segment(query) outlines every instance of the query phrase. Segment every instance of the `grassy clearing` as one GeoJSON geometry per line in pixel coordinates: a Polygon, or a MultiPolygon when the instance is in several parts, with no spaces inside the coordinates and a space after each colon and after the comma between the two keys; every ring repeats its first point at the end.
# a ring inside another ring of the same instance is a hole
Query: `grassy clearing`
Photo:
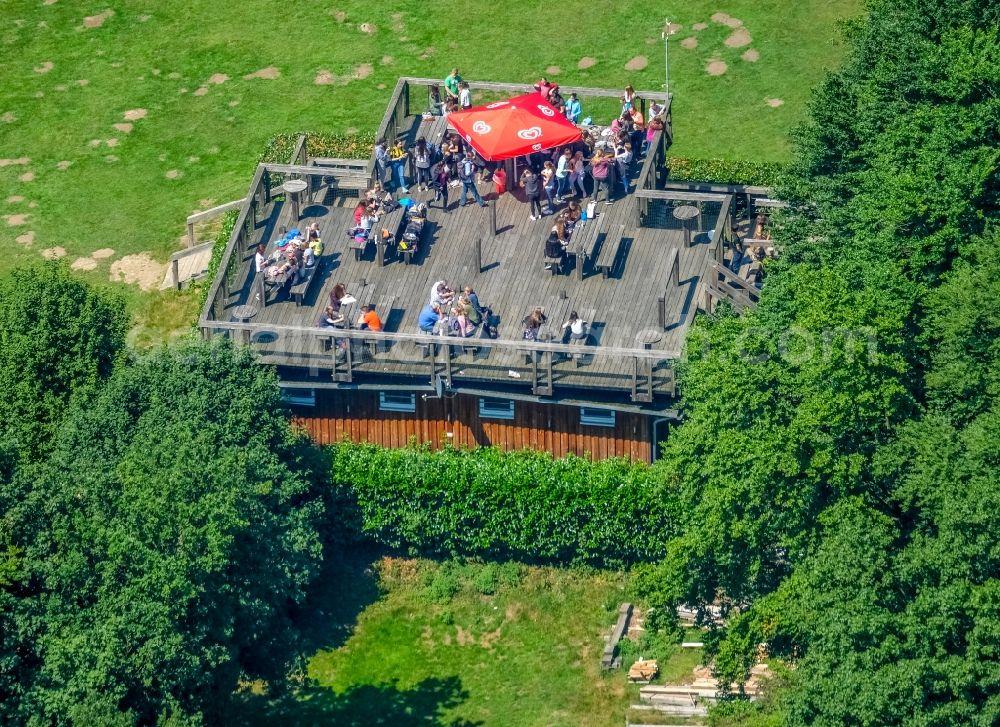
{"type": "MultiPolygon", "coordinates": [[[[430,561],[386,558],[374,561],[362,558],[333,568],[322,580],[355,597],[347,602],[337,602],[332,593],[314,596],[311,639],[316,652],[307,665],[310,685],[283,699],[265,703],[259,698],[247,697],[240,719],[258,724],[474,724],[519,727],[538,725],[602,726],[622,723],[629,704],[637,699],[637,687],[628,685],[623,670],[603,676],[598,666],[604,637],[616,618],[618,604],[627,597],[627,574],[508,565],[436,563],[430,561]]],[[[662,668],[669,677],[689,678],[699,653],[674,649],[662,668]]]]}
{"type": "MultiPolygon", "coordinates": [[[[377,10],[365,2],[219,3],[166,0],[153,4],[122,0],[94,4],[31,0],[6,0],[0,42],[6,62],[0,65],[0,159],[25,162],[0,167],[2,270],[45,249],[61,248],[71,263],[105,247],[115,252],[80,274],[107,281],[111,265],[126,255],[145,253],[161,264],[178,246],[186,214],[242,195],[265,139],[277,132],[307,129],[337,132],[373,128],[382,114],[389,89],[401,73],[441,77],[456,63],[468,78],[532,81],[552,65],[561,70],[548,74],[565,84],[662,88],[663,78],[662,18],[650,17],[648,5],[628,3],[602,7],[596,19],[592,2],[544,3],[510,0],[502,13],[465,13],[460,23],[443,24],[455,8],[441,0],[404,0],[377,10]],[[644,70],[626,71],[625,64],[640,55],[647,59],[644,70]],[[577,68],[584,56],[595,59],[591,68],[577,68]],[[359,29],[366,22],[376,27],[369,33],[359,29]]],[[[671,19],[683,26],[671,44],[672,89],[676,94],[677,155],[786,159],[786,131],[802,117],[809,87],[840,57],[834,22],[857,11],[858,0],[754,3],[736,0],[725,6],[698,0],[671,19]],[[724,41],[734,29],[709,18],[720,10],[741,20],[753,40],[742,48],[728,48],[724,41]],[[729,64],[725,75],[708,77],[704,66],[715,57],[729,64]],[[748,48],[760,54],[756,63],[739,59],[748,48]],[[782,107],[768,108],[764,98],[782,99],[782,107]],[[687,37],[697,37],[697,48],[681,47],[687,37]],[[698,21],[709,24],[703,31],[690,30],[698,21]]]]}

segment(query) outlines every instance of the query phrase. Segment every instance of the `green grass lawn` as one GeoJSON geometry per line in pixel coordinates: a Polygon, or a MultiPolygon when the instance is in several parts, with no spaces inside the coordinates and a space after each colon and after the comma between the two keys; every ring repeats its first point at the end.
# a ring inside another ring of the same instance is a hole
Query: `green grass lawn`
{"type": "MultiPolygon", "coordinates": [[[[321,724],[496,725],[506,727],[554,725],[602,727],[622,723],[629,704],[637,700],[638,687],[626,683],[624,670],[602,675],[599,665],[605,635],[616,619],[619,602],[628,599],[626,574],[509,565],[437,563],[417,560],[364,558],[331,569],[322,580],[340,590],[315,594],[306,621],[314,625],[309,637],[317,652],[308,662],[310,685],[285,698],[270,702],[248,696],[237,719],[259,724],[317,725],[321,724]],[[345,602],[338,598],[337,591],[354,595],[345,602]]],[[[689,679],[700,652],[673,647],[661,665],[667,679],[689,679]]]]}
{"type": "MultiPolygon", "coordinates": [[[[404,0],[381,6],[358,2],[239,3],[167,0],[152,4],[122,0],[85,4],[61,0],[3,0],[0,77],[0,196],[5,222],[0,223],[0,271],[55,247],[86,276],[107,281],[113,265],[149,272],[178,248],[184,219],[192,211],[242,196],[266,139],[276,132],[374,130],[396,79],[402,74],[443,77],[454,64],[470,79],[534,81],[552,65],[560,68],[548,74],[564,84],[662,89],[663,81],[662,17],[650,15],[649,4],[542,3],[510,0],[492,11],[457,12],[453,2],[404,0]],[[641,55],[648,61],[643,70],[626,71],[626,62],[641,55]],[[277,78],[246,77],[262,69],[275,69],[277,78]],[[582,71],[577,64],[587,56],[595,63],[582,71]],[[106,257],[90,258],[95,250],[110,250],[106,257]],[[370,34],[359,29],[364,22],[376,26],[370,34]],[[325,74],[332,84],[319,85],[314,81],[325,74]]],[[[682,26],[671,42],[671,88],[675,94],[676,154],[689,156],[752,157],[770,161],[788,158],[787,131],[803,117],[809,89],[841,56],[834,22],[858,11],[859,0],[733,1],[726,5],[693,0],[670,17],[682,26]],[[735,29],[710,18],[721,11],[740,20],[751,39],[743,47],[726,47],[725,40],[735,29]],[[708,76],[704,67],[714,58],[728,64],[724,75],[708,76]],[[754,63],[740,58],[750,48],[760,55],[754,63]],[[764,99],[781,99],[782,105],[771,109],[764,99]],[[688,37],[698,40],[695,48],[682,47],[688,37]]],[[[151,330],[165,321],[144,321],[151,330]]]]}

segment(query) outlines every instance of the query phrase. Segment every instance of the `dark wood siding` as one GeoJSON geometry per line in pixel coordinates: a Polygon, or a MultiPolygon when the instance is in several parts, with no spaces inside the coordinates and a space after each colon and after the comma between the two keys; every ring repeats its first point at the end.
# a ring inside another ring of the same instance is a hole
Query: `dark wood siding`
{"type": "Polygon", "coordinates": [[[580,424],[580,408],[575,406],[514,401],[514,420],[483,419],[479,415],[479,397],[461,394],[452,398],[423,400],[417,393],[415,413],[380,411],[378,393],[373,391],[339,391],[317,390],[315,407],[297,407],[295,420],[316,443],[325,444],[338,441],[345,436],[353,441],[365,441],[391,447],[405,446],[413,437],[420,442],[428,442],[435,448],[449,442],[456,446],[494,446],[506,450],[526,448],[551,452],[556,458],[571,453],[596,459],[619,456],[638,461],[651,461],[650,419],[648,415],[616,411],[615,427],[586,426],[580,424]]]}

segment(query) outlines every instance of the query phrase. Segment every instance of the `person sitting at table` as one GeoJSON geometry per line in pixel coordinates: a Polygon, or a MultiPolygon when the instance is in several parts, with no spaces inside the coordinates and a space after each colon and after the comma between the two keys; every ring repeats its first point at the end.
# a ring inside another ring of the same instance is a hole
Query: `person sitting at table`
{"type": "Polygon", "coordinates": [[[334,321],[336,325],[342,325],[345,319],[341,311],[342,301],[347,295],[346,286],[340,282],[334,285],[330,295],[330,307],[334,314],[334,321]]]}
{"type": "Polygon", "coordinates": [[[472,336],[475,331],[476,327],[468,316],[465,308],[459,305],[455,305],[451,310],[449,324],[453,332],[460,337],[467,337],[472,336]]]}
{"type": "Polygon", "coordinates": [[[537,341],[539,327],[548,320],[540,308],[536,308],[530,315],[525,317],[522,322],[523,329],[522,336],[524,340],[537,341]]]}
{"type": "Polygon", "coordinates": [[[576,311],[572,311],[569,316],[568,320],[562,325],[563,332],[562,339],[562,344],[567,344],[573,341],[585,341],[588,336],[588,322],[580,319],[576,311]]]}
{"type": "Polygon", "coordinates": [[[582,216],[582,207],[578,201],[570,201],[565,211],[565,227],[567,234],[571,234],[582,216]]]}
{"type": "Polygon", "coordinates": [[[310,268],[314,267],[316,263],[316,259],[314,251],[312,247],[306,244],[301,250],[301,256],[304,269],[305,268],[310,268]]]}
{"type": "Polygon", "coordinates": [[[473,305],[466,294],[463,293],[458,299],[458,305],[471,323],[474,329],[482,323],[482,313],[478,307],[473,305]]]}
{"type": "Polygon", "coordinates": [[[476,310],[480,316],[486,316],[486,310],[480,303],[477,293],[471,285],[466,285],[463,289],[463,294],[466,299],[476,310]]]}
{"type": "Polygon", "coordinates": [[[255,269],[258,274],[264,273],[271,263],[265,255],[266,247],[262,244],[258,244],[255,253],[255,269]]]}
{"type": "Polygon", "coordinates": [[[362,307],[362,312],[357,323],[357,327],[361,330],[382,331],[382,323],[375,309],[375,305],[369,304],[362,307]]]}
{"type": "Polygon", "coordinates": [[[338,322],[342,322],[343,318],[337,314],[332,306],[326,306],[320,317],[317,325],[322,328],[332,328],[340,326],[338,322]]]}
{"type": "Polygon", "coordinates": [[[428,303],[420,312],[418,318],[418,326],[421,331],[427,333],[433,333],[436,325],[442,316],[441,309],[439,305],[435,303],[428,303]]]}
{"type": "Polygon", "coordinates": [[[440,306],[445,307],[451,302],[454,296],[454,291],[450,289],[445,280],[435,282],[432,286],[430,301],[440,306]]]}
{"type": "MultiPolygon", "coordinates": [[[[561,241],[554,227],[545,241],[544,254],[547,259],[556,259],[555,268],[556,272],[561,274],[566,258],[566,245],[561,241]]],[[[553,269],[553,263],[547,262],[544,269],[550,270],[553,269]]]]}

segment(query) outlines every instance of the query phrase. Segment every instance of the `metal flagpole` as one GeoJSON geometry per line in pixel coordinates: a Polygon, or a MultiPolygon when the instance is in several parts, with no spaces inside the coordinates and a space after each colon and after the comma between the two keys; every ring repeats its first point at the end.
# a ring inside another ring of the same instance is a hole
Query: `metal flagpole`
{"type": "Polygon", "coordinates": [[[669,99],[669,30],[670,26],[669,19],[665,17],[665,25],[662,34],[665,45],[665,93],[669,99]]]}

